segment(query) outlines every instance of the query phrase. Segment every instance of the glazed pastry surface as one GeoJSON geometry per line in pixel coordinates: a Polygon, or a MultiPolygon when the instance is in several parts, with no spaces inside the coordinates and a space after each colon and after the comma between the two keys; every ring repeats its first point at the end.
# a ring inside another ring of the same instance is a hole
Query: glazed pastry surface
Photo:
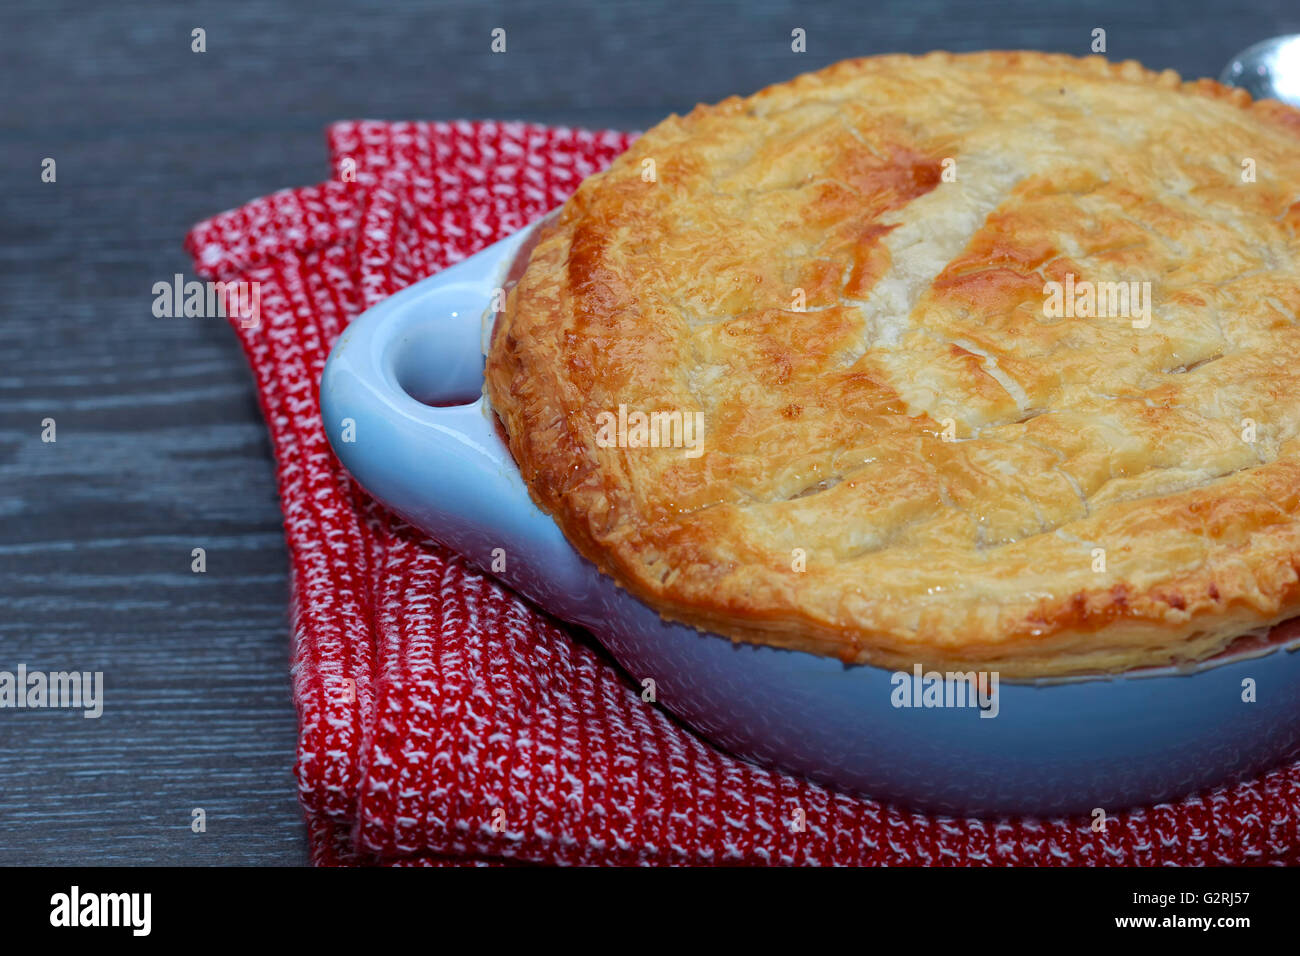
{"type": "Polygon", "coordinates": [[[496,322],[487,367],[487,392],[532,495],[584,556],[666,617],[730,637],[892,668],[996,669],[1009,678],[1111,672],[1208,658],[1245,632],[1300,613],[1300,112],[1217,85],[1094,58],[1013,52],[859,59],[659,123],[604,173],[589,178],[544,230],[496,322]],[[636,414],[660,416],[639,431],[636,414]]]}

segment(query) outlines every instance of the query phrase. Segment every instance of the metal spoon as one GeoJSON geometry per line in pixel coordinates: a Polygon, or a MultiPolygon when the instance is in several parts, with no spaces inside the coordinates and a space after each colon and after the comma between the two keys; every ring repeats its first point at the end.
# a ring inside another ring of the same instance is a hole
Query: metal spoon
{"type": "Polygon", "coordinates": [[[1243,88],[1256,99],[1272,98],[1300,107],[1300,34],[1276,37],[1254,44],[1234,56],[1221,73],[1219,80],[1224,84],[1243,88]]]}

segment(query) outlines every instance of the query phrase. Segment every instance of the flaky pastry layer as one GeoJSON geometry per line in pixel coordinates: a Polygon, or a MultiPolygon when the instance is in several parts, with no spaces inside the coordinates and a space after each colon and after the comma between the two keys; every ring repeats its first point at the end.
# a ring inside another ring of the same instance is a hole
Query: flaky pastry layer
{"type": "Polygon", "coordinates": [[[1244,632],[1300,613],[1300,112],[1205,80],[1189,83],[1127,63],[1029,52],[856,59],[659,123],[605,172],[587,179],[542,233],[493,330],[486,387],[532,495],[585,557],[667,618],[740,639],[887,667],[981,668],[1021,677],[1111,672],[1208,658],[1244,632]],[[702,422],[699,447],[629,447],[639,436],[608,424],[640,411],[702,422]],[[1073,293],[1066,315],[1051,305],[1054,288],[1073,293]],[[1090,286],[1106,306],[1078,304],[1090,286]]]}

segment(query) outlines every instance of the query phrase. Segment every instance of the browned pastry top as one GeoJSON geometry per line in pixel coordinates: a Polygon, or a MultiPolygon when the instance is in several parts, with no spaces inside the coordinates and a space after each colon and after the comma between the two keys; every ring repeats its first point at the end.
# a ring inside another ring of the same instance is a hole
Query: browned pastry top
{"type": "Polygon", "coordinates": [[[1094,58],[998,52],[858,59],[661,122],[603,173],[589,178],[543,232],[495,327],[487,371],[488,393],[533,496],[585,556],[666,617],[741,639],[890,667],[953,666],[998,669],[1009,677],[1114,671],[1212,656],[1242,632],[1300,614],[1300,112],[1217,85],[1094,58]],[[637,447],[636,412],[653,418],[662,447],[637,447]],[[676,421],[703,425],[700,434],[671,433],[676,421]]]}

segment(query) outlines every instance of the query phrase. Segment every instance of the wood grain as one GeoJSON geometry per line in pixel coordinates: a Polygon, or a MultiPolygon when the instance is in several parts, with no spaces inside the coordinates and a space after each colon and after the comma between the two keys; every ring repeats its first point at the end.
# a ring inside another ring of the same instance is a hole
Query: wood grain
{"type": "Polygon", "coordinates": [[[0,711],[0,864],[303,864],[307,857],[292,776],[295,723],[287,676],[286,561],[271,457],[249,375],[232,335],[220,320],[153,318],[151,284],[191,268],[179,244],[191,223],[255,196],[325,177],[324,125],[338,118],[510,118],[601,127],[644,128],[666,113],[765,85],[848,56],[881,52],[1023,47],[1085,54],[1093,26],[1108,29],[1109,55],[1193,75],[1215,75],[1233,52],[1261,38],[1300,30],[1300,9],[1290,0],[1209,3],[1191,12],[1182,3],[908,2],[808,4],[773,0],[706,3],[341,3],[96,3],[80,0],[0,6],[0,169],[0,309],[0,669],[103,670],[106,708],[98,721],[59,711],[0,711]],[[490,53],[490,31],[507,29],[507,53],[490,53]],[[791,53],[790,30],[806,29],[808,53],[791,53]],[[207,30],[207,53],[190,52],[192,28],[207,30]],[[189,570],[194,547],[207,549],[207,573],[189,570]],[[57,182],[39,181],[44,157],[57,159],[57,182]],[[207,810],[207,833],[189,830],[194,807],[207,810]],[[57,442],[39,439],[46,416],[57,420],[57,442]]]}

